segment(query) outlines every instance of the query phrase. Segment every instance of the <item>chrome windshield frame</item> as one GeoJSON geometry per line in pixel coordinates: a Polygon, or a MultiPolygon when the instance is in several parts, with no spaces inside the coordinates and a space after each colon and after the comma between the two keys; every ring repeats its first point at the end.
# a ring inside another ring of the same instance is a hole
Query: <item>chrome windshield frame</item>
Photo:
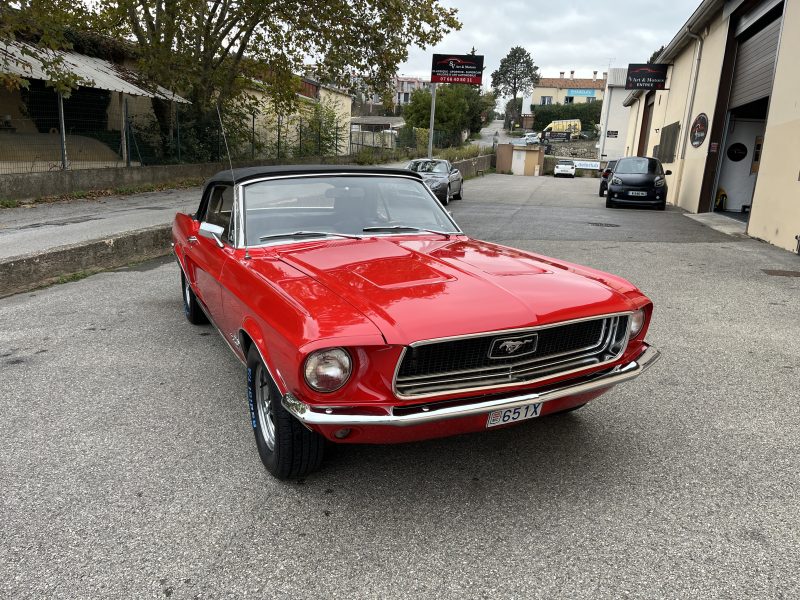
{"type": "MultiPolygon", "coordinates": [[[[346,239],[337,237],[327,237],[296,239],[277,240],[265,243],[246,244],[246,202],[247,188],[254,184],[277,180],[345,177],[406,179],[419,183],[433,201],[434,206],[438,207],[442,214],[456,231],[446,233],[453,236],[466,235],[455,221],[449,211],[443,208],[436,197],[421,178],[412,175],[354,172],[344,170],[340,172],[309,173],[286,175],[267,176],[251,179],[234,185],[234,202],[239,216],[237,222],[236,249],[252,249],[300,243],[305,243],[336,239],[346,239]]],[[[371,237],[439,235],[422,231],[416,232],[406,232],[372,233],[363,237],[371,237]]]]}

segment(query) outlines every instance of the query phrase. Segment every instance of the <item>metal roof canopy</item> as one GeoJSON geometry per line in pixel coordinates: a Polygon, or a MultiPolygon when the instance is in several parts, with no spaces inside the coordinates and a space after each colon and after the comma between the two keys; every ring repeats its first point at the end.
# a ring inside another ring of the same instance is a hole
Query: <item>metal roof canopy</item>
{"type": "Polygon", "coordinates": [[[190,105],[189,101],[158,85],[149,85],[137,74],[123,67],[104,60],[72,52],[62,51],[40,50],[22,42],[15,41],[0,46],[0,72],[10,73],[26,78],[48,81],[48,76],[41,61],[34,55],[44,53],[55,58],[60,57],[63,61],[63,67],[87,82],[79,85],[137,96],[153,97],[190,105]],[[33,54],[33,56],[24,53],[23,49],[33,54]]]}

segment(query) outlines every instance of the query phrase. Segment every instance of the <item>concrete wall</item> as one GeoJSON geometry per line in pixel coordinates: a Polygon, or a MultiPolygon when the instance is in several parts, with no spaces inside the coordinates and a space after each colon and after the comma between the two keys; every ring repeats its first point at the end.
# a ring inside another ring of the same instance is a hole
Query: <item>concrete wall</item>
{"type": "Polygon", "coordinates": [[[787,250],[795,250],[797,245],[796,235],[800,235],[800,145],[800,81],[797,62],[800,55],[800,2],[785,2],[784,7],[785,13],[778,54],[775,75],[759,172],[747,231],[749,235],[762,239],[787,250]]]}
{"type": "Polygon", "coordinates": [[[132,168],[109,168],[57,171],[45,173],[0,174],[0,199],[27,199],[48,196],[59,196],[81,191],[170,183],[190,179],[204,179],[228,167],[228,163],[206,163],[200,164],[157,166],[132,168]]]}
{"type": "Polygon", "coordinates": [[[466,178],[473,177],[478,175],[478,171],[487,171],[490,169],[493,155],[484,155],[452,163],[461,173],[466,178]]]}

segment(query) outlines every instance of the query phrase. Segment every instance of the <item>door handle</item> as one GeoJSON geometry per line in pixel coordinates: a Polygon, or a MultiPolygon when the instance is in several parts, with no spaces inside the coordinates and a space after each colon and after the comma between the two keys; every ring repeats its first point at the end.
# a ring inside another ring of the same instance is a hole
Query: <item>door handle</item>
{"type": "Polygon", "coordinates": [[[198,242],[198,238],[194,236],[191,236],[187,238],[187,242],[188,242],[193,244],[198,242]]]}

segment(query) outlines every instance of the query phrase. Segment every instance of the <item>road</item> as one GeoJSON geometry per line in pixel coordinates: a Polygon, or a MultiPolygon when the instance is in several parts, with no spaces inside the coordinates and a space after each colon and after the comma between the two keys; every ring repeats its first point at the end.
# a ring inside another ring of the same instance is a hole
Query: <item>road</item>
{"type": "Polygon", "coordinates": [[[42,252],[56,247],[98,239],[134,229],[149,227],[156,223],[168,223],[176,211],[193,212],[199,203],[200,191],[198,187],[185,189],[68,202],[40,203],[0,211],[0,257],[10,257],[42,252]]]}
{"type": "Polygon", "coordinates": [[[479,144],[482,146],[486,146],[491,147],[495,141],[494,138],[495,133],[497,133],[497,143],[512,143],[515,138],[513,138],[504,131],[504,122],[501,120],[495,120],[480,130],[481,139],[472,141],[473,144],[479,144]]]}
{"type": "Polygon", "coordinates": [[[0,485],[0,597],[9,598],[711,598],[797,598],[800,594],[800,526],[798,466],[800,347],[800,278],[768,276],[762,269],[799,270],[797,257],[759,242],[715,232],[673,210],[608,210],[597,195],[597,181],[488,175],[465,183],[465,199],[449,205],[462,227],[473,235],[619,273],[637,283],[656,303],[650,339],[664,354],[660,362],[644,375],[571,415],[530,421],[514,428],[410,445],[341,447],[327,457],[322,472],[287,484],[272,480],[261,466],[252,437],[245,398],[244,370],[212,328],[189,326],[182,315],[177,266],[173,261],[154,262],[0,300],[0,485]]]}

